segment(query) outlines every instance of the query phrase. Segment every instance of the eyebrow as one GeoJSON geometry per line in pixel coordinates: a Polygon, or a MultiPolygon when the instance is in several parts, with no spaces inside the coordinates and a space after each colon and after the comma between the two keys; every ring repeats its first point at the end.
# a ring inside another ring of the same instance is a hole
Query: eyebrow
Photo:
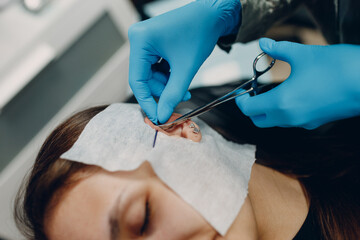
{"type": "Polygon", "coordinates": [[[109,216],[110,235],[110,239],[113,240],[118,240],[119,236],[120,236],[119,219],[119,211],[118,206],[121,199],[122,194],[119,194],[116,200],[114,205],[111,209],[109,216]]]}

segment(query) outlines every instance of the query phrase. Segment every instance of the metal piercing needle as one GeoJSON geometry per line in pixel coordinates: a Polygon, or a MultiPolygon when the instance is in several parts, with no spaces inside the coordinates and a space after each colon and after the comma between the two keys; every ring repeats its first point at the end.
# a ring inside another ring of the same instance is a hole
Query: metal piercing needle
{"type": "Polygon", "coordinates": [[[156,130],[154,139],[153,144],[153,149],[155,146],[156,140],[157,138],[158,130],[156,130]]]}

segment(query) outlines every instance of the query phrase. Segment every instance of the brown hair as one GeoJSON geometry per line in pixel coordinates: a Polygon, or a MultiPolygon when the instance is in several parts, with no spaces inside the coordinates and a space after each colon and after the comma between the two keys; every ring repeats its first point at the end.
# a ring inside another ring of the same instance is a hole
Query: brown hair
{"type": "MultiPolygon", "coordinates": [[[[249,143],[257,145],[256,156],[256,163],[269,167],[296,179],[301,183],[310,205],[309,214],[313,217],[312,224],[318,227],[320,236],[314,239],[339,240],[360,240],[360,136],[360,118],[347,119],[329,124],[312,131],[296,128],[270,128],[266,129],[256,128],[249,119],[239,114],[229,114],[230,116],[222,114],[223,123],[220,130],[225,138],[240,143],[249,143]]],[[[233,109],[237,106],[229,105],[225,112],[230,113],[229,109],[233,109]]],[[[221,124],[216,124],[217,128],[221,124]]]]}
{"type": "Polygon", "coordinates": [[[295,133],[298,129],[291,130],[281,129],[284,134],[278,133],[277,139],[284,138],[277,142],[279,146],[263,142],[258,144],[257,158],[259,163],[267,166],[294,177],[302,184],[309,199],[310,203],[310,209],[315,217],[321,231],[322,238],[342,240],[360,239],[360,143],[359,139],[360,133],[359,122],[360,118],[353,118],[344,120],[330,124],[321,129],[312,132],[301,130],[301,134],[295,133]]]}
{"type": "Polygon", "coordinates": [[[79,179],[74,178],[75,174],[81,171],[90,170],[90,166],[80,163],[60,159],[60,156],[70,148],[76,141],[86,125],[95,115],[105,109],[105,105],[88,109],[76,114],[61,124],[51,133],[42,146],[38,154],[32,169],[23,183],[17,195],[15,202],[14,215],[17,227],[27,239],[45,240],[47,239],[44,226],[44,222],[54,207],[61,199],[64,192],[75,184],[79,179]]]}
{"type": "MultiPolygon", "coordinates": [[[[224,124],[224,128],[216,128],[228,138],[241,143],[247,142],[257,144],[257,163],[267,166],[298,179],[304,188],[311,205],[310,209],[316,217],[321,229],[321,233],[324,239],[360,239],[360,145],[359,140],[355,140],[353,136],[360,137],[359,119],[351,119],[336,125],[324,134],[296,129],[256,129],[240,117],[232,117],[231,122],[236,118],[236,123],[224,124]],[[234,127],[241,126],[238,132],[234,127]],[[237,140],[235,136],[241,136],[237,140]],[[243,120],[242,124],[238,123],[243,120]]],[[[77,181],[72,177],[80,171],[86,170],[89,166],[79,163],[59,159],[59,157],[73,145],[86,125],[94,116],[106,108],[102,106],[89,109],[76,114],[55,129],[46,140],[40,151],[30,174],[19,193],[15,205],[15,218],[18,227],[28,239],[36,239],[43,240],[47,239],[44,229],[44,222],[64,192],[77,181]]]]}

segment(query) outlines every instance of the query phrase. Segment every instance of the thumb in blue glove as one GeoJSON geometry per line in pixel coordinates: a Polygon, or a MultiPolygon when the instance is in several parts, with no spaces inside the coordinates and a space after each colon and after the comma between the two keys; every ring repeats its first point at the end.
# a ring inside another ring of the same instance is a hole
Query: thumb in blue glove
{"type": "Polygon", "coordinates": [[[189,99],[190,95],[187,90],[194,76],[200,67],[213,50],[220,36],[228,35],[234,31],[239,26],[240,20],[241,5],[239,0],[198,0],[182,7],[161,15],[142,22],[137,23],[129,29],[130,53],[129,83],[140,105],[151,121],[163,123],[167,121],[171,115],[175,107],[183,100],[189,99]],[[154,70],[153,65],[157,63],[160,58],[164,59],[168,62],[171,69],[170,75],[154,70]],[[153,97],[159,98],[158,105],[153,97]]]}
{"type": "Polygon", "coordinates": [[[276,42],[270,39],[262,38],[259,43],[262,50],[274,58],[288,62],[291,67],[291,74],[285,81],[275,88],[265,93],[251,97],[248,95],[242,96],[236,99],[236,103],[245,115],[249,116],[255,125],[259,127],[302,127],[308,129],[314,129],[328,122],[360,115],[360,104],[359,100],[360,86],[360,60],[358,57],[360,53],[360,46],[356,45],[343,44],[326,46],[305,45],[289,42],[276,42]]]}

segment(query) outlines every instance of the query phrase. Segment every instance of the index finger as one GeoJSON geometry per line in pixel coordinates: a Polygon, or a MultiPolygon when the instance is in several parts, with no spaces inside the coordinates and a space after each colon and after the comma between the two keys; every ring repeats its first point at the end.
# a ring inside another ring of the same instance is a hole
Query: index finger
{"type": "Polygon", "coordinates": [[[129,84],[139,104],[151,121],[157,123],[157,104],[152,95],[151,90],[148,84],[150,79],[151,79],[152,73],[151,67],[153,63],[156,63],[158,57],[154,56],[139,55],[137,51],[135,50],[130,53],[129,72],[129,84]]]}

